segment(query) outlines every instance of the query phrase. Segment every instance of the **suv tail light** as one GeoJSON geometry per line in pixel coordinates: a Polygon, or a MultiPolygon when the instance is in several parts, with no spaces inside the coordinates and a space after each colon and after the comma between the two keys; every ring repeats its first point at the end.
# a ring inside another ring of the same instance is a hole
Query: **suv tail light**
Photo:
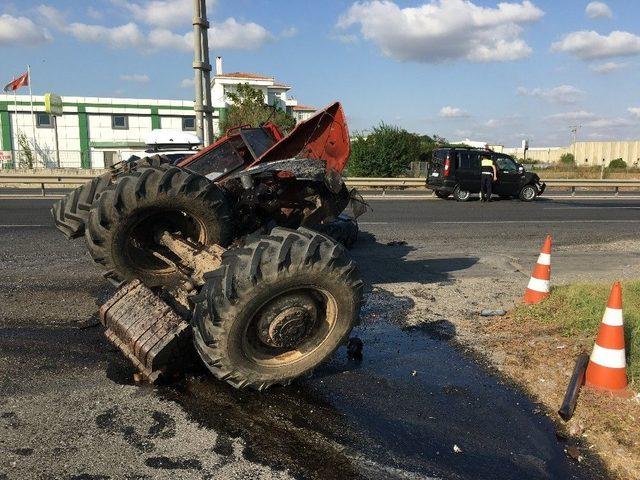
{"type": "Polygon", "coordinates": [[[444,167],[444,175],[445,177],[449,176],[450,172],[450,159],[448,155],[445,160],[444,167]]]}

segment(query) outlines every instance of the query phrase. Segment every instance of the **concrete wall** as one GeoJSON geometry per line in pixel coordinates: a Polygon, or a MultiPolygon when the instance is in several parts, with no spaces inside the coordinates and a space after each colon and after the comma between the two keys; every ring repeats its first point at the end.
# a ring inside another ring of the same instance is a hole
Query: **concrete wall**
{"type": "MultiPolygon", "coordinates": [[[[578,166],[588,166],[603,165],[608,166],[611,161],[618,158],[622,158],[626,162],[629,167],[640,166],[640,140],[635,141],[616,141],[594,142],[577,142],[568,147],[530,148],[527,152],[527,158],[546,163],[555,163],[559,161],[561,156],[566,153],[573,153],[578,166]]],[[[501,151],[517,158],[523,158],[523,153],[522,148],[517,148],[503,147],[501,151]]]]}

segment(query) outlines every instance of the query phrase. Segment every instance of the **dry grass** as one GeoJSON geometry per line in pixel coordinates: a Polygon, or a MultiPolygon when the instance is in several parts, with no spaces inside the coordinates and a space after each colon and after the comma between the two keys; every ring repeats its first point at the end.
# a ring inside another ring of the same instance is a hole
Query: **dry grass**
{"type": "MultiPolygon", "coordinates": [[[[574,284],[554,287],[550,297],[545,301],[536,305],[519,305],[513,312],[513,316],[517,321],[526,322],[533,320],[559,327],[560,333],[566,337],[571,337],[577,334],[595,336],[602,318],[611,286],[610,284],[574,284]]],[[[628,373],[631,383],[636,384],[640,383],[640,281],[623,282],[623,312],[625,320],[625,333],[628,373]]]]}
{"type": "Polygon", "coordinates": [[[528,165],[527,169],[536,173],[543,179],[559,178],[578,179],[601,179],[599,178],[609,179],[613,178],[620,179],[636,179],[640,178],[640,169],[636,168],[620,169],[613,169],[605,168],[603,172],[600,166],[590,167],[581,167],[557,165],[551,168],[537,170],[534,166],[528,165]]]}

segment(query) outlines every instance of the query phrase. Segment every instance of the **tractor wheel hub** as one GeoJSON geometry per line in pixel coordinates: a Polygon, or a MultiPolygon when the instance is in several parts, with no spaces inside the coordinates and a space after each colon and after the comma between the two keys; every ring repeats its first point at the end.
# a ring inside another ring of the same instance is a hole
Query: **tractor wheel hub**
{"type": "Polygon", "coordinates": [[[270,307],[265,310],[259,321],[258,328],[258,336],[263,343],[272,347],[283,348],[293,348],[300,344],[308,335],[314,326],[317,316],[317,311],[313,300],[305,295],[298,295],[281,300],[277,299],[270,307]]]}

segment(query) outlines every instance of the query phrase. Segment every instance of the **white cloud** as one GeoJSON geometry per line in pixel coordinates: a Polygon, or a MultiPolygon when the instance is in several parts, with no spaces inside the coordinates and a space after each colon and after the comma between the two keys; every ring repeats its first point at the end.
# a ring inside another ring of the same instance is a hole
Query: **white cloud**
{"type": "Polygon", "coordinates": [[[244,23],[239,23],[232,16],[221,23],[216,23],[211,25],[209,33],[209,41],[211,49],[256,49],[260,47],[264,44],[274,39],[273,35],[260,25],[252,22],[244,23]]]}
{"type": "Polygon", "coordinates": [[[605,62],[598,64],[592,65],[588,68],[594,72],[601,74],[605,74],[622,69],[629,65],[625,63],[615,62],[605,62]]]}
{"type": "Polygon", "coordinates": [[[438,0],[415,7],[401,8],[391,0],[368,0],[354,3],[338,20],[337,28],[347,29],[355,25],[359,26],[361,35],[378,46],[384,55],[403,61],[436,62],[453,59],[465,59],[475,62],[506,61],[527,57],[532,50],[520,36],[523,24],[537,21],[544,15],[543,11],[527,0],[520,3],[501,2],[496,8],[478,6],[469,0],[438,0]]]}
{"type": "Polygon", "coordinates": [[[193,32],[189,32],[184,35],[177,34],[167,29],[155,29],[150,31],[147,40],[147,48],[151,50],[178,50],[188,52],[193,50],[193,32]]]}
{"type": "Polygon", "coordinates": [[[101,20],[104,16],[103,12],[91,6],[90,5],[87,9],[87,16],[95,20],[101,20]]]}
{"type": "Polygon", "coordinates": [[[628,108],[628,110],[631,114],[631,115],[635,117],[640,118],[640,107],[632,107],[628,108]]]}
{"type": "Polygon", "coordinates": [[[440,109],[438,116],[445,118],[466,118],[470,116],[468,113],[457,107],[445,106],[440,109]]]}
{"type": "Polygon", "coordinates": [[[552,120],[565,122],[567,121],[586,120],[593,119],[596,117],[593,113],[582,110],[581,111],[563,112],[550,115],[545,118],[552,120]]]}
{"type": "MultiPolygon", "coordinates": [[[[181,27],[191,25],[193,17],[193,0],[149,0],[141,2],[133,2],[125,0],[113,0],[113,3],[124,8],[130,12],[137,21],[161,28],[181,27]]],[[[213,0],[207,0],[207,8],[208,14],[214,5],[213,0]]]]}
{"type": "Polygon", "coordinates": [[[290,38],[296,36],[298,33],[298,29],[295,27],[290,27],[280,32],[279,36],[283,38],[290,38]]]}
{"type": "Polygon", "coordinates": [[[521,96],[527,96],[545,99],[552,102],[559,103],[568,104],[577,102],[584,92],[576,87],[569,85],[562,85],[547,89],[538,88],[528,89],[520,86],[517,90],[517,94],[521,96]]]}
{"type": "Polygon", "coordinates": [[[108,27],[97,25],[92,25],[81,23],[73,23],[64,29],[68,33],[77,39],[83,42],[94,43],[100,43],[112,48],[119,49],[135,47],[140,47],[145,45],[145,38],[138,26],[134,23],[129,23],[115,27],[108,27]]]}
{"type": "Polygon", "coordinates": [[[564,52],[585,60],[593,59],[635,55],[640,54],[640,36],[628,32],[620,31],[614,31],[607,35],[602,35],[594,31],[578,31],[567,34],[559,41],[552,44],[551,49],[554,52],[564,52]]]}
{"type": "Polygon", "coordinates": [[[602,2],[596,1],[591,1],[586,7],[585,12],[588,17],[593,19],[602,18],[610,18],[613,16],[611,10],[607,4],[602,2]]]}
{"type": "Polygon", "coordinates": [[[123,74],[119,76],[121,80],[130,82],[139,83],[148,83],[150,80],[149,76],[145,74],[123,74]]]}
{"type": "MultiPolygon", "coordinates": [[[[42,5],[37,9],[41,15],[47,19],[60,30],[83,42],[103,44],[111,48],[136,48],[145,52],[153,52],[163,50],[176,50],[190,53],[193,49],[193,32],[189,31],[184,34],[177,33],[167,28],[154,28],[149,31],[144,31],[137,23],[131,22],[121,26],[111,27],[75,22],[68,25],[63,14],[53,7],[42,5]]],[[[231,17],[220,23],[212,23],[209,32],[209,44],[211,49],[255,49],[274,39],[273,35],[262,26],[252,22],[240,23],[231,17]]],[[[145,7],[157,6],[155,2],[148,2],[145,7]]],[[[117,0],[113,1],[118,5],[124,6],[124,2],[117,0]]],[[[157,16],[155,23],[161,23],[157,16]]]]}
{"type": "Polygon", "coordinates": [[[13,45],[18,46],[36,46],[54,40],[48,30],[35,24],[31,19],[24,17],[17,17],[7,14],[2,14],[0,17],[0,47],[13,45]]]}
{"type": "Polygon", "coordinates": [[[629,127],[637,125],[637,122],[631,119],[622,117],[603,117],[585,123],[585,126],[595,128],[607,130],[614,129],[622,127],[629,127]]]}
{"type": "Polygon", "coordinates": [[[193,88],[195,84],[195,79],[193,78],[184,78],[180,83],[180,87],[183,88],[193,88]]]}

